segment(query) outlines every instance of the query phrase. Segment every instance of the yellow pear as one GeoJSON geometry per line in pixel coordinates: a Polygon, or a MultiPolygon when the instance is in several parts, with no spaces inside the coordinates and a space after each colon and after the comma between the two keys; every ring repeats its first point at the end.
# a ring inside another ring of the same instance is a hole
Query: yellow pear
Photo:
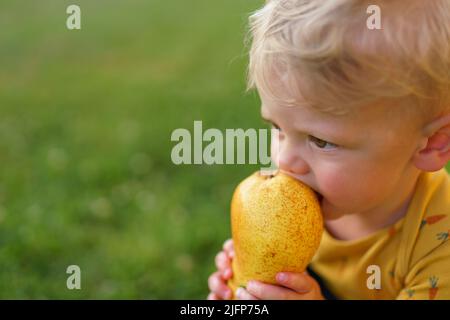
{"type": "Polygon", "coordinates": [[[233,278],[228,281],[228,285],[234,291],[241,286],[246,287],[248,280],[257,280],[268,283],[277,284],[275,277],[278,272],[303,272],[313,257],[319,246],[323,230],[323,221],[319,202],[313,190],[293,177],[279,171],[275,174],[263,175],[258,171],[241,182],[237,187],[233,195],[231,203],[231,228],[235,254],[232,262],[233,278]]]}

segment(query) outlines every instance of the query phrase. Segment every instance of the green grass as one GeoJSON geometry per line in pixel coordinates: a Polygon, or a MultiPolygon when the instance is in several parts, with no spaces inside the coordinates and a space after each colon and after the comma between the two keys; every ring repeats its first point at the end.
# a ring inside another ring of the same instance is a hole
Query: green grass
{"type": "Polygon", "coordinates": [[[176,128],[192,128],[194,120],[202,120],[205,128],[247,128],[260,126],[258,99],[254,94],[244,94],[246,58],[243,42],[248,14],[263,3],[255,0],[200,1],[77,0],[82,12],[82,31],[70,31],[65,28],[66,7],[74,1],[39,0],[13,0],[0,3],[0,178],[0,298],[134,298],[201,299],[207,296],[207,277],[214,269],[214,256],[229,235],[229,202],[236,183],[255,170],[257,166],[174,166],[170,159],[170,134],[176,128]],[[66,267],[72,264],[80,265],[82,273],[82,291],[66,289],[66,267]]]}
{"type": "Polygon", "coordinates": [[[170,159],[171,149],[170,134],[176,128],[192,128],[194,120],[203,120],[204,127],[230,128],[258,126],[258,100],[253,94],[244,94],[246,58],[243,41],[248,13],[260,6],[260,1],[208,1],[204,0],[176,1],[77,1],[82,11],[82,30],[70,31],[65,28],[66,8],[72,1],[21,1],[1,2],[0,7],[0,62],[0,160],[0,298],[204,298],[207,294],[207,277],[214,269],[213,257],[229,234],[229,202],[235,183],[255,169],[251,166],[174,166],[170,159]],[[82,291],[66,289],[66,267],[72,264],[80,265],[82,273],[82,291]]]}

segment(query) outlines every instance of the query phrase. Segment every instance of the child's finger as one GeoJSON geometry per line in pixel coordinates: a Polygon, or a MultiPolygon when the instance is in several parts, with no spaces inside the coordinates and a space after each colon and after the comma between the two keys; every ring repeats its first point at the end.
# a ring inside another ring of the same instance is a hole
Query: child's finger
{"type": "Polygon", "coordinates": [[[230,261],[227,256],[227,254],[223,251],[222,251],[218,253],[215,258],[215,263],[218,270],[223,273],[225,270],[231,267],[230,262],[230,261]]]}
{"type": "Polygon", "coordinates": [[[252,295],[258,298],[264,300],[297,300],[302,298],[300,294],[297,293],[290,289],[276,285],[269,284],[256,281],[249,281],[247,287],[247,291],[252,295]]]}
{"type": "Polygon", "coordinates": [[[232,268],[230,267],[231,268],[226,268],[222,273],[221,271],[222,278],[225,280],[230,280],[228,279],[232,278],[233,272],[232,273],[232,268]]]}
{"type": "Polygon", "coordinates": [[[221,300],[216,294],[211,292],[211,293],[208,294],[207,299],[208,300],[221,300]]]}
{"type": "Polygon", "coordinates": [[[246,290],[243,288],[241,287],[236,290],[236,296],[238,300],[258,300],[258,298],[251,294],[246,290]]]}
{"type": "Polygon", "coordinates": [[[279,272],[276,277],[277,282],[283,286],[291,289],[299,293],[307,293],[313,289],[313,282],[309,275],[304,273],[279,272]]]}
{"type": "Polygon", "coordinates": [[[227,286],[225,282],[222,278],[219,271],[218,271],[214,273],[208,278],[208,286],[211,292],[216,294],[219,298],[224,299],[231,299],[232,293],[231,289],[227,286]]]}
{"type": "Polygon", "coordinates": [[[229,239],[224,242],[223,249],[227,254],[229,258],[233,258],[234,256],[234,251],[233,240],[231,239],[229,239]]]}

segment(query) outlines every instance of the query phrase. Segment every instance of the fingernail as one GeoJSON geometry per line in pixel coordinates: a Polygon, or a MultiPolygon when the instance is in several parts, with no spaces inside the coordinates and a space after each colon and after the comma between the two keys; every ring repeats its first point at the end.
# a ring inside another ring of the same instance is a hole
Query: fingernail
{"type": "Polygon", "coordinates": [[[278,273],[276,279],[277,277],[277,281],[280,282],[286,282],[288,277],[287,276],[285,273],[278,273]]]}

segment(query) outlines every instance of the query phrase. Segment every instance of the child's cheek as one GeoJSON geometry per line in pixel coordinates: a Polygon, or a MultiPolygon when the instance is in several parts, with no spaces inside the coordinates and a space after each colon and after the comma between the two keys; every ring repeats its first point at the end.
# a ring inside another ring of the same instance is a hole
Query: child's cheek
{"type": "Polygon", "coordinates": [[[319,176],[320,178],[319,184],[322,195],[330,202],[340,203],[348,194],[352,192],[351,188],[352,184],[351,177],[347,176],[338,170],[337,171],[331,172],[326,173],[319,176]]]}
{"type": "Polygon", "coordinates": [[[357,174],[354,171],[348,170],[336,170],[334,173],[323,176],[322,185],[322,192],[324,197],[328,204],[335,208],[339,208],[345,211],[364,210],[365,207],[372,205],[379,201],[380,187],[375,179],[372,179],[361,172],[357,174]],[[349,174],[346,173],[350,171],[349,174]]]}

